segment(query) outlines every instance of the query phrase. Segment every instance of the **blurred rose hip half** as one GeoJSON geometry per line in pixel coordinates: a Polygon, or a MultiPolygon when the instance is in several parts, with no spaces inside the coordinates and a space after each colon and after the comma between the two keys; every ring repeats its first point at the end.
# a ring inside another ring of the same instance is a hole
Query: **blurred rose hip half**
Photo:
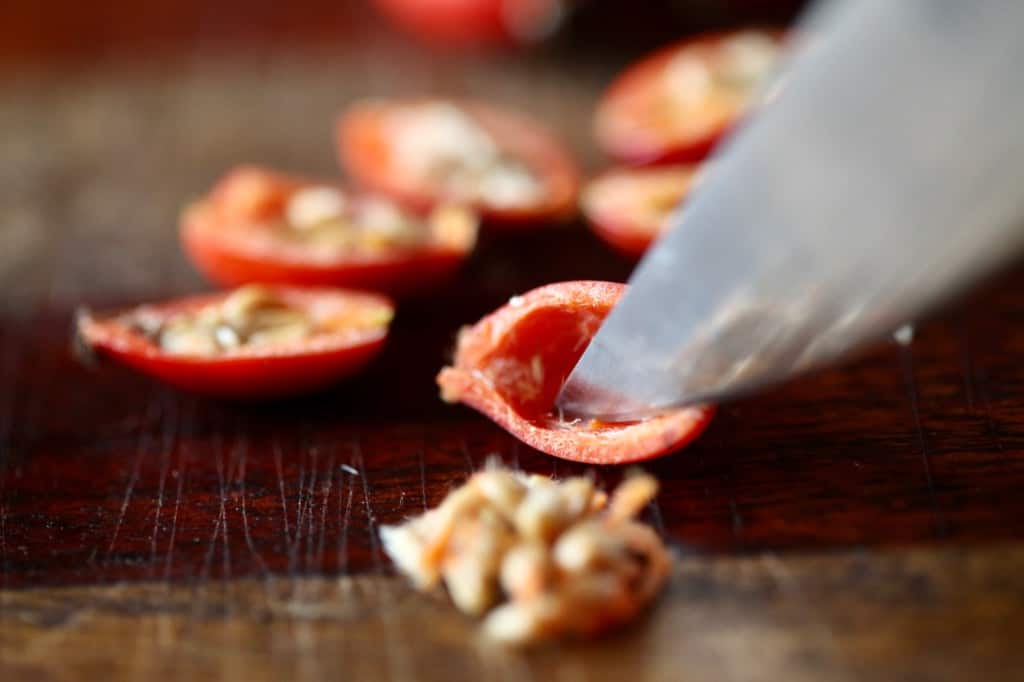
{"type": "Polygon", "coordinates": [[[436,45],[449,48],[468,48],[490,46],[517,46],[535,43],[549,36],[558,28],[571,4],[570,0],[375,0],[376,7],[390,20],[408,33],[436,45]]]}
{"type": "Polygon", "coordinates": [[[549,225],[574,216],[580,180],[577,167],[564,143],[532,117],[478,102],[435,99],[385,101],[376,99],[357,104],[342,115],[338,122],[337,138],[340,160],[344,168],[359,184],[392,197],[406,205],[421,210],[452,202],[472,206],[481,216],[485,227],[508,229],[549,225]]]}
{"type": "Polygon", "coordinates": [[[445,201],[421,215],[405,209],[387,197],[349,190],[333,183],[294,177],[250,165],[234,169],[218,182],[208,196],[186,208],[181,219],[181,238],[186,252],[200,271],[217,284],[235,286],[254,282],[356,288],[402,295],[428,290],[453,276],[475,245],[478,219],[469,208],[445,201]]]}
{"type": "Polygon", "coordinates": [[[717,142],[747,110],[756,91],[773,72],[782,49],[782,32],[763,30],[746,30],[700,36],[686,40],[658,51],[629,67],[607,89],[595,111],[594,132],[599,146],[614,160],[634,165],[699,160],[705,157],[717,142]]]}
{"type": "Polygon", "coordinates": [[[638,260],[654,240],[667,229],[669,217],[693,188],[701,174],[700,166],[688,164],[637,168],[622,167],[606,171],[589,182],[581,194],[581,209],[591,228],[601,239],[626,256],[638,260]]]}

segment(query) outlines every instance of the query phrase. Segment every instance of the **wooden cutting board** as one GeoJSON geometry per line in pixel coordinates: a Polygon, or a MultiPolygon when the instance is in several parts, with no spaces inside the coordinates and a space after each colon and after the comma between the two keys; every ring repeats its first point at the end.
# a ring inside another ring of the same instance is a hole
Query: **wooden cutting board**
{"type": "MultiPolygon", "coordinates": [[[[436,503],[491,455],[529,471],[561,476],[584,470],[526,448],[474,412],[439,401],[433,378],[450,351],[455,332],[511,296],[546,282],[578,278],[623,280],[631,266],[608,251],[578,223],[531,234],[486,236],[460,280],[431,298],[402,303],[387,350],[367,373],[322,395],[255,406],[218,403],[175,392],[114,367],[84,369],[68,352],[73,307],[127,303],[203,289],[176,246],[175,223],[179,208],[234,162],[260,162],[307,173],[335,173],[330,129],[335,112],[358,95],[431,91],[479,96],[533,111],[565,135],[591,170],[601,167],[587,135],[589,111],[615,64],[582,63],[554,54],[530,59],[424,63],[412,50],[380,54],[368,49],[345,57],[94,70],[67,79],[41,73],[2,82],[0,165],[0,282],[4,288],[0,341],[0,679],[148,678],[221,679],[623,679],[1020,679],[1024,617],[1024,465],[1024,271],[1014,272],[918,329],[910,347],[885,344],[848,365],[723,408],[705,436],[685,450],[647,466],[665,485],[648,518],[684,558],[661,605],[635,628],[593,644],[564,645],[526,654],[495,651],[476,640],[472,623],[449,608],[442,595],[416,596],[391,576],[376,530],[436,503]]],[[[623,472],[610,467],[595,474],[611,486],[623,472]]]]}

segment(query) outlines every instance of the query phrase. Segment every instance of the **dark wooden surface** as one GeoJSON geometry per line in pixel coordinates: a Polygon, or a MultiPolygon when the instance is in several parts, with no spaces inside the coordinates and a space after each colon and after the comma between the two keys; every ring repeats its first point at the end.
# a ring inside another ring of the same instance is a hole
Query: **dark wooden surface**
{"type": "MultiPolygon", "coordinates": [[[[630,268],[576,224],[562,230],[484,240],[461,280],[434,298],[402,304],[386,354],[364,376],[321,395],[279,404],[232,406],[177,393],[114,367],[85,370],[67,352],[72,309],[188,293],[204,287],[176,248],[176,211],[233,163],[249,160],[312,173],[335,173],[330,133],[335,112],[356,96],[430,91],[475,95],[531,110],[564,134],[589,169],[600,168],[586,125],[596,94],[623,57],[581,60],[557,51],[514,60],[492,57],[461,63],[452,57],[427,59],[413,48],[364,48],[306,58],[280,52],[237,61],[193,61],[80,71],[73,76],[44,70],[10,74],[0,84],[0,287],[0,608],[0,664],[28,678],[67,657],[85,677],[108,665],[137,616],[140,646],[183,652],[210,678],[309,665],[302,676],[316,680],[337,664],[304,657],[303,620],[266,625],[248,640],[249,597],[199,610],[204,626],[174,610],[182,599],[226,590],[257,595],[299,575],[387,575],[375,529],[436,503],[491,454],[531,471],[565,476],[581,468],[531,451],[468,409],[441,404],[433,380],[459,328],[518,292],[551,281],[575,278],[623,279],[630,268]],[[211,618],[218,633],[246,651],[219,660],[217,643],[197,650],[211,618]],[[273,666],[260,637],[274,637],[278,626],[294,634],[273,666]],[[175,634],[181,627],[198,637],[189,644],[175,634]]],[[[722,409],[707,434],[686,450],[649,465],[665,486],[648,518],[712,582],[722,560],[739,574],[778,565],[815,582],[814,597],[777,588],[766,616],[757,600],[718,623],[721,641],[704,636],[693,619],[679,638],[667,626],[618,639],[612,648],[669,680],[676,646],[708,647],[706,679],[742,679],[765,656],[781,656],[779,672],[872,680],[884,662],[929,680],[968,670],[1012,677],[1024,603],[1018,542],[1024,535],[1024,304],[1020,269],[921,326],[907,349],[885,343],[858,361],[722,409]],[[783,617],[764,627],[776,607],[816,618],[819,598],[827,621],[850,609],[860,645],[783,617]],[[814,632],[832,653],[788,649],[814,632]],[[850,587],[878,602],[864,611],[843,592],[850,587]],[[961,560],[979,571],[958,589],[961,560]],[[793,558],[822,551],[841,552],[834,560],[793,558]],[[916,560],[924,578],[899,582],[916,560]],[[931,643],[943,649],[929,664],[922,648],[931,643]],[[952,561],[937,546],[965,546],[952,561]],[[892,584],[907,594],[886,602],[892,584]]],[[[364,577],[381,592],[354,605],[356,622],[403,633],[383,677],[414,678],[433,641],[405,642],[428,620],[457,621],[433,601],[422,605],[384,577],[364,577]],[[396,600],[409,607],[388,615],[396,600]]],[[[522,675],[585,676],[585,659],[608,661],[603,645],[525,662],[522,675]]],[[[458,620],[434,652],[475,656],[465,623],[458,620]]],[[[328,628],[356,659],[365,652],[347,620],[328,628]]],[[[691,602],[670,597],[669,617],[688,619],[691,602]]],[[[717,598],[733,604],[731,579],[715,586],[717,598]]],[[[596,474],[611,485],[621,472],[606,468],[596,474]]]]}
{"type": "Polygon", "coordinates": [[[472,621],[452,610],[442,594],[418,595],[397,580],[362,576],[333,580],[310,578],[216,582],[199,585],[152,583],[87,588],[75,587],[0,593],[0,627],[6,628],[0,650],[6,665],[4,682],[70,679],[87,676],[112,682],[143,679],[222,680],[508,680],[625,680],[735,682],[818,682],[822,680],[1019,681],[1024,658],[1018,636],[1022,622],[1024,550],[992,547],[971,552],[946,550],[816,557],[687,559],[678,566],[664,599],[629,631],[588,644],[568,643],[523,653],[496,649],[477,637],[472,621]]]}

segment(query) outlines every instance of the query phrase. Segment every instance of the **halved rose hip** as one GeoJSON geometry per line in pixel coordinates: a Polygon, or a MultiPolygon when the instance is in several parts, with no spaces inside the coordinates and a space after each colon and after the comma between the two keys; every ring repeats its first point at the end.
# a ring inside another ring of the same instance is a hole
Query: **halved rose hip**
{"type": "Polygon", "coordinates": [[[562,21],[568,0],[376,0],[375,5],[394,22],[411,34],[447,48],[458,47],[476,47],[496,45],[511,46],[535,43],[553,32],[562,21]]]}
{"type": "Polygon", "coordinates": [[[440,204],[425,217],[410,212],[386,197],[349,191],[335,184],[289,176],[258,167],[242,166],[228,173],[206,198],[187,208],[181,220],[181,238],[187,254],[202,273],[218,284],[232,286],[255,282],[360,288],[401,296],[431,288],[453,275],[475,245],[478,219],[470,209],[453,203],[440,204]]]}
{"type": "Polygon", "coordinates": [[[337,136],[340,160],[347,171],[358,183],[421,210],[447,201],[468,204],[480,213],[487,227],[518,227],[547,224],[570,217],[574,212],[580,176],[568,150],[548,129],[527,116],[478,102],[434,99],[388,101],[370,100],[359,103],[343,114],[338,123],[337,136]]]}
{"type": "Polygon", "coordinates": [[[589,281],[573,281],[544,286],[509,301],[506,305],[460,332],[454,362],[437,376],[444,401],[462,402],[482,412],[526,444],[560,458],[596,464],[615,464],[645,460],[676,450],[700,434],[710,419],[712,408],[705,406],[676,409],[645,420],[617,423],[562,418],[554,409],[559,389],[603,321],[625,289],[623,284],[589,281]]]}
{"type": "Polygon", "coordinates": [[[581,194],[581,208],[593,231],[602,239],[628,257],[639,258],[656,238],[666,229],[669,216],[689,192],[701,173],[699,165],[674,165],[640,168],[618,168],[607,171],[588,183],[581,194]]]}
{"type": "Polygon", "coordinates": [[[296,394],[324,387],[361,369],[378,353],[385,341],[394,309],[388,299],[378,295],[333,289],[250,285],[234,291],[194,296],[112,312],[80,314],[77,325],[79,340],[87,349],[112,358],[136,370],[183,389],[212,396],[245,399],[265,398],[296,394]]]}
{"type": "Polygon", "coordinates": [[[782,35],[778,31],[746,30],[700,36],[686,40],[658,51],[634,64],[614,81],[603,96],[595,112],[594,131],[598,144],[608,155],[619,161],[634,165],[701,160],[746,111],[756,90],[772,72],[782,48],[782,35]]]}

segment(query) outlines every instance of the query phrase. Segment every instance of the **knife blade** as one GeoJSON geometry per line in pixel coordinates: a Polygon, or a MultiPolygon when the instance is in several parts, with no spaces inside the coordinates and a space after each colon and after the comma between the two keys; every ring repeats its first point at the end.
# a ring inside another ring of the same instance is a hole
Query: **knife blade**
{"type": "Polygon", "coordinates": [[[636,418],[684,404],[724,400],[837,359],[867,341],[884,335],[1016,254],[1024,244],[1024,45],[1018,34],[1024,23],[1024,3],[996,0],[965,3],[948,0],[860,0],[820,4],[802,24],[792,58],[781,69],[775,92],[721,148],[698,192],[672,215],[669,229],[639,264],[621,301],[608,316],[562,388],[557,404],[566,413],[614,420],[636,418]]]}

